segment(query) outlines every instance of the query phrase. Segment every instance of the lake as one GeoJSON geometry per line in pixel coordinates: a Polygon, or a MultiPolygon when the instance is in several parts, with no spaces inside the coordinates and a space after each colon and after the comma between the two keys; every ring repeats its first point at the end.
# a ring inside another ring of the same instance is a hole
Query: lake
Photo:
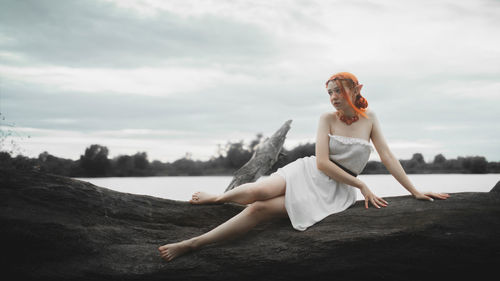
{"type": "MultiPolygon", "coordinates": [[[[162,198],[185,201],[190,200],[193,193],[197,191],[203,191],[216,194],[223,193],[226,188],[232,180],[232,176],[195,176],[177,177],[165,176],[163,177],[119,177],[97,178],[74,178],[86,181],[98,186],[108,188],[116,191],[135,194],[148,195],[162,198]]],[[[408,176],[417,189],[421,191],[428,191],[452,193],[459,192],[489,192],[500,179],[500,174],[410,174],[408,176]]],[[[359,175],[358,177],[367,184],[374,194],[380,197],[387,197],[403,195],[409,195],[405,188],[399,184],[392,175],[359,175]]],[[[359,201],[364,199],[359,190],[357,190],[359,201]]],[[[258,179],[262,179],[268,176],[264,176],[258,179]]]]}

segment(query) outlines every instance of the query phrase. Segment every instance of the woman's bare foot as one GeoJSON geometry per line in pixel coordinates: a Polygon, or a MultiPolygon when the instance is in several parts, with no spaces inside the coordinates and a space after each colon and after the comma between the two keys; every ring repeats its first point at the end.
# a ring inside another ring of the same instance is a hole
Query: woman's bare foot
{"type": "Polygon", "coordinates": [[[162,258],[166,261],[169,262],[175,258],[187,252],[195,249],[195,248],[190,240],[185,240],[180,242],[168,244],[161,246],[158,249],[162,258]]]}
{"type": "Polygon", "coordinates": [[[204,192],[199,192],[195,192],[192,196],[192,199],[188,201],[192,204],[204,204],[217,203],[217,200],[218,196],[216,195],[211,194],[204,192]]]}

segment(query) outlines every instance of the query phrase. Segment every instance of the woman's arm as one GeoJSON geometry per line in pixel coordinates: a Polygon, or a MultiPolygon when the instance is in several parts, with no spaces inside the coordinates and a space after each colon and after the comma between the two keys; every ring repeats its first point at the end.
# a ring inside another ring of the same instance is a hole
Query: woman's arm
{"type": "Polygon", "coordinates": [[[426,199],[432,201],[433,199],[426,195],[429,195],[441,199],[445,199],[449,196],[446,194],[441,194],[429,192],[423,193],[417,190],[408,177],[404,170],[399,161],[390,150],[384,137],[381,130],[380,125],[376,116],[374,112],[370,110],[368,113],[369,117],[373,120],[373,124],[371,134],[371,139],[379,155],[382,162],[387,169],[400,184],[412,194],[415,198],[420,199],[426,199]]]}
{"type": "Polygon", "coordinates": [[[380,206],[386,207],[388,203],[383,199],[374,195],[364,182],[353,176],[348,173],[334,163],[329,160],[329,123],[333,122],[331,113],[326,113],[320,116],[317,134],[315,150],[317,168],[331,178],[339,182],[342,182],[355,187],[359,188],[365,199],[365,208],[368,208],[368,202],[371,202],[375,207],[380,208],[380,206]]]}

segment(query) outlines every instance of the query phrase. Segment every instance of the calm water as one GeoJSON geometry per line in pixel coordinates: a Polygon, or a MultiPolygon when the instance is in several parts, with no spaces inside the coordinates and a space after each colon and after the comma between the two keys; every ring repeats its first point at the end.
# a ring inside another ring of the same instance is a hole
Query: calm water
{"type": "MultiPolygon", "coordinates": [[[[77,179],[87,181],[95,185],[121,192],[148,195],[162,198],[185,201],[190,200],[192,194],[197,191],[204,191],[215,194],[222,193],[229,184],[233,176],[191,176],[189,177],[132,177],[122,178],[118,177],[100,178],[75,178],[77,179]]],[[[449,193],[460,192],[488,192],[500,179],[500,174],[416,174],[418,175],[407,175],[418,190],[424,191],[445,192],[449,193]]],[[[377,196],[384,197],[397,196],[410,194],[395,179],[392,175],[360,175],[359,177],[377,196]]],[[[358,200],[364,200],[358,189],[358,200]]],[[[261,177],[260,180],[266,177],[261,177]]]]}

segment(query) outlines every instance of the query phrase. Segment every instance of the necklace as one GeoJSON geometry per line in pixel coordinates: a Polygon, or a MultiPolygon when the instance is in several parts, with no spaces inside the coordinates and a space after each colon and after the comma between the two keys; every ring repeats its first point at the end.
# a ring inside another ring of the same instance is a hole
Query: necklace
{"type": "Polygon", "coordinates": [[[347,117],[338,111],[337,110],[336,114],[339,118],[342,121],[348,125],[359,120],[357,113],[353,116],[351,117],[347,117]]]}

